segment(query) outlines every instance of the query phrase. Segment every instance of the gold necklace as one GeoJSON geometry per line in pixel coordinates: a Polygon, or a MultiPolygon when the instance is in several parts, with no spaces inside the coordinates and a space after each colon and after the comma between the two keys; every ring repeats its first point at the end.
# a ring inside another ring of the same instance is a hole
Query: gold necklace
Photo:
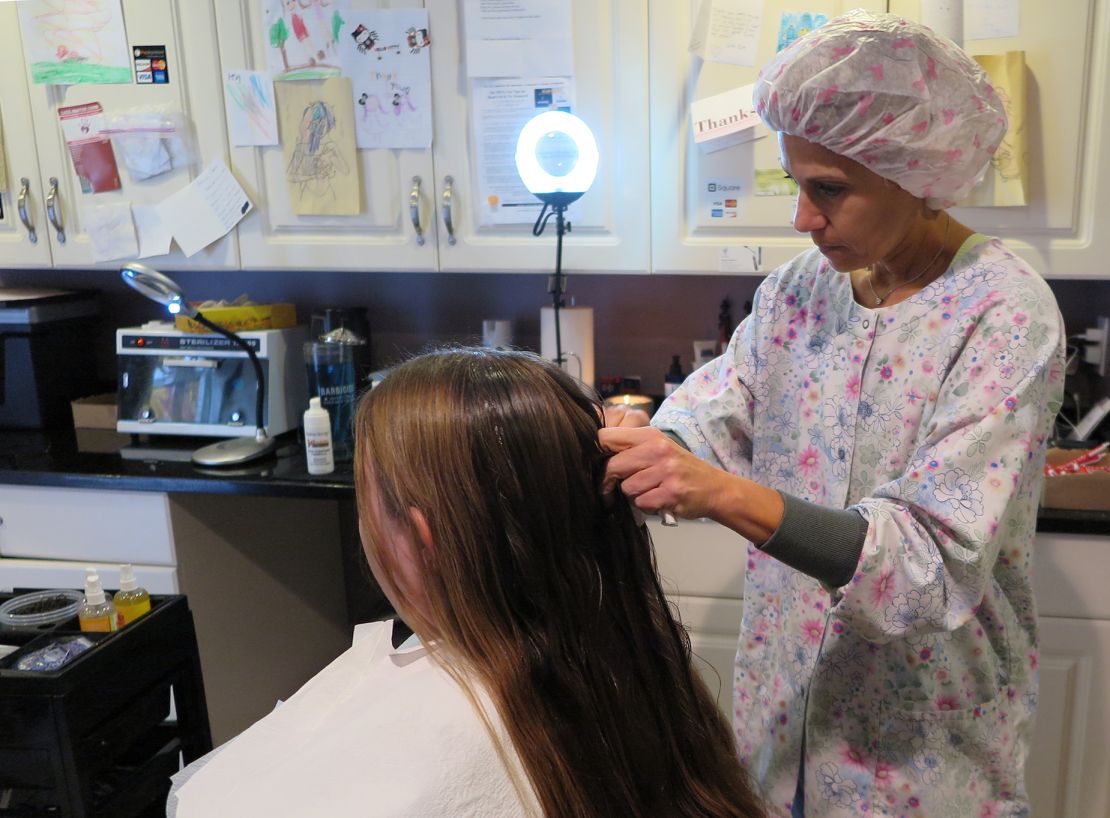
{"type": "Polygon", "coordinates": [[[881,306],[890,295],[897,290],[908,285],[921,278],[935,263],[946,247],[949,236],[951,221],[950,217],[945,211],[946,219],[946,225],[944,238],[940,247],[935,255],[922,270],[911,278],[896,285],[881,296],[876,292],[872,281],[873,265],[868,268],[867,283],[875,300],[873,304],[877,307],[881,306]]]}

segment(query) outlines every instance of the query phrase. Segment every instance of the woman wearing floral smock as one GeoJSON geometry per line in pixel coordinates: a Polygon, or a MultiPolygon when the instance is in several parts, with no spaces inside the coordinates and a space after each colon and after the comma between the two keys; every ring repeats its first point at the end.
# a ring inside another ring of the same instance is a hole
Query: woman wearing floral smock
{"type": "Polygon", "coordinates": [[[923,27],[892,16],[852,12],[796,42],[762,70],[754,95],[757,109],[779,136],[783,168],[799,183],[794,225],[817,245],[768,276],[723,356],[694,373],[655,415],[652,429],[603,429],[602,444],[612,451],[607,477],[642,508],[718,520],[750,540],[733,698],[738,749],[773,810],[785,816],[1025,816],[1029,810],[1023,775],[1037,693],[1037,637],[1030,576],[1032,542],[1045,445],[1062,392],[1063,327],[1053,296],[1043,280],[1000,242],[975,233],[944,212],[981,179],[1006,128],[1005,115],[984,74],[961,50],[923,27]]]}

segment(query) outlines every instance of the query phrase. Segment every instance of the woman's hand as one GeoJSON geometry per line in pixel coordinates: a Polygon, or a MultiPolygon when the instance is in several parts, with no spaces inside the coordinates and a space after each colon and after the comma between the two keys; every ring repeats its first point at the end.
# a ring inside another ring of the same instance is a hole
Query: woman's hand
{"type": "Polygon", "coordinates": [[[649,514],[664,509],[684,518],[713,517],[713,500],[729,489],[726,484],[733,476],[699,459],[655,428],[633,428],[623,425],[600,430],[599,437],[602,447],[613,453],[607,464],[602,490],[607,496],[618,488],[641,510],[649,514]]]}
{"type": "Polygon", "coordinates": [[[643,409],[630,408],[624,405],[604,406],[604,419],[606,428],[627,427],[643,427],[650,424],[650,416],[643,409]]]}
{"type": "Polygon", "coordinates": [[[781,524],[784,511],[784,502],[779,492],[713,466],[686,450],[656,428],[601,428],[598,437],[603,448],[613,453],[608,462],[602,488],[603,494],[612,494],[618,487],[641,510],[648,513],[665,510],[685,518],[707,517],[730,528],[757,545],[764,543],[781,524]]]}

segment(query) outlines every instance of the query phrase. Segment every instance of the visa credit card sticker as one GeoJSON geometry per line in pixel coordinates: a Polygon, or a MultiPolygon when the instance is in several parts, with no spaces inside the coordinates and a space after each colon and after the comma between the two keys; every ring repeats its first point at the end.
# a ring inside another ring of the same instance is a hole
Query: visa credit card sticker
{"type": "Polygon", "coordinates": [[[169,80],[166,47],[162,45],[132,46],[135,69],[136,84],[168,84],[169,80]]]}

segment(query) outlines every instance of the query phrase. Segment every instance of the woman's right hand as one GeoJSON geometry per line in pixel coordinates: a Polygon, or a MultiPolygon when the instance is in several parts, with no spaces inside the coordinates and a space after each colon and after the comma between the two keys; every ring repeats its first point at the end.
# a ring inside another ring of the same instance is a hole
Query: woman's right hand
{"type": "Polygon", "coordinates": [[[647,513],[668,511],[687,519],[707,517],[732,529],[753,543],[763,544],[781,524],[785,504],[779,492],[716,467],[694,455],[656,428],[601,428],[599,434],[600,446],[613,453],[607,464],[602,486],[602,494],[612,494],[617,488],[630,499],[637,508],[647,513]]]}
{"type": "Polygon", "coordinates": [[[600,430],[599,439],[603,448],[613,453],[608,462],[602,486],[603,494],[610,494],[618,488],[643,512],[669,511],[686,518],[712,516],[712,499],[727,488],[722,484],[733,476],[696,457],[655,428],[620,426],[600,430]]]}

